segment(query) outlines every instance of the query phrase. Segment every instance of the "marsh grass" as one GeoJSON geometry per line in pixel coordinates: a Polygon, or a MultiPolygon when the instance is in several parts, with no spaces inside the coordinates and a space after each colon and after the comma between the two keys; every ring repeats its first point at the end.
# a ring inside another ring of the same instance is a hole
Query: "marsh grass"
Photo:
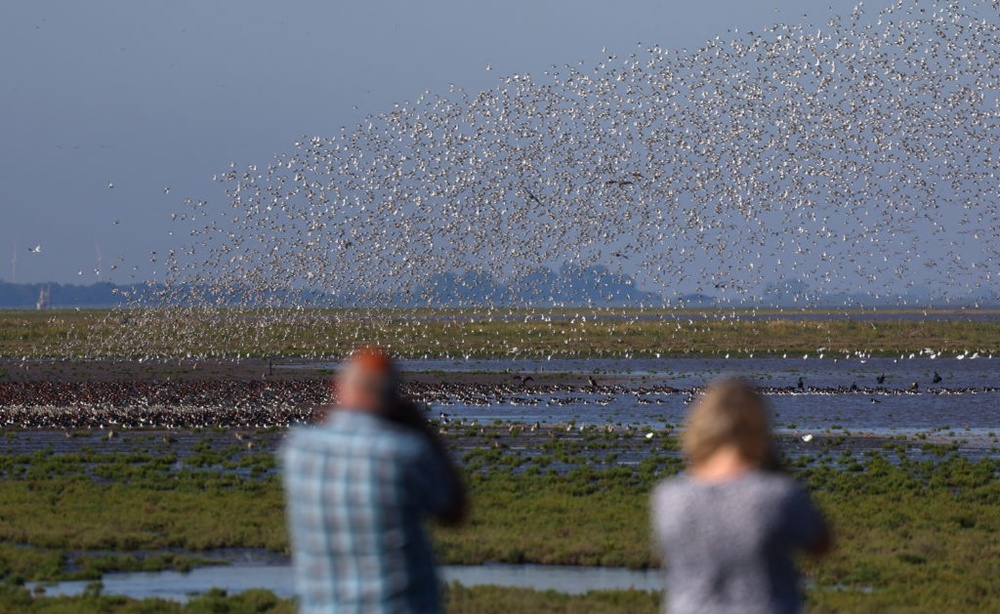
{"type": "MultiPolygon", "coordinates": [[[[19,586],[0,584],[0,604],[8,614],[24,614],[53,613],[68,614],[100,612],[111,614],[150,614],[155,613],[178,614],[291,614],[296,611],[294,601],[280,599],[269,591],[257,590],[231,595],[222,590],[214,589],[183,604],[157,599],[134,600],[122,597],[102,595],[100,584],[92,585],[84,595],[77,597],[58,597],[34,596],[19,586]]],[[[634,590],[612,591],[593,591],[583,595],[566,595],[557,592],[487,586],[467,587],[452,583],[444,589],[445,610],[453,614],[507,614],[525,612],[608,614],[618,613],[651,614],[658,611],[659,594],[634,590]]]]}
{"type": "MultiPolygon", "coordinates": [[[[219,471],[219,462],[240,465],[232,446],[214,451],[204,469],[177,466],[171,453],[107,454],[87,450],[76,454],[0,455],[0,576],[12,585],[21,580],[92,578],[114,569],[185,569],[216,548],[245,547],[287,552],[281,485],[277,476],[219,471]],[[190,554],[140,556],[141,552],[174,549],[190,554]]],[[[872,450],[844,459],[832,454],[795,462],[795,472],[816,497],[837,530],[838,549],[823,562],[803,561],[805,573],[818,584],[808,592],[814,611],[1000,611],[1000,491],[1000,463],[994,460],[970,461],[948,449],[919,461],[872,450]]],[[[648,497],[653,484],[681,468],[672,438],[663,435],[663,452],[650,452],[637,466],[609,466],[589,454],[592,446],[616,445],[607,433],[590,438],[548,441],[533,454],[517,459],[513,451],[490,448],[468,451],[468,479],[475,504],[469,526],[461,530],[433,529],[442,562],[460,564],[491,562],[646,567],[659,565],[649,540],[648,497]],[[561,461],[569,467],[552,469],[561,461]]],[[[648,596],[622,593],[577,598],[512,589],[452,589],[455,611],[479,611],[491,602],[506,603],[509,611],[644,611],[648,596]]],[[[114,600],[126,611],[147,611],[142,604],[114,600]]],[[[72,604],[39,611],[87,611],[72,604]]],[[[265,456],[250,462],[272,467],[273,457],[265,456]]]]}
{"type": "Polygon", "coordinates": [[[103,595],[101,582],[95,582],[88,586],[83,595],[75,597],[48,597],[43,594],[33,595],[23,587],[9,583],[0,584],[0,604],[6,614],[90,614],[96,612],[115,614],[255,614],[259,613],[276,614],[294,614],[297,610],[293,601],[280,599],[269,590],[253,590],[231,595],[220,589],[215,589],[193,597],[186,604],[155,598],[137,600],[119,596],[103,595]]]}
{"type": "Polygon", "coordinates": [[[287,548],[281,488],[277,477],[247,478],[213,472],[172,471],[168,468],[153,469],[143,463],[105,462],[95,467],[90,461],[78,465],[75,472],[69,472],[65,461],[30,462],[27,471],[8,464],[8,477],[0,485],[4,506],[0,534],[3,544],[33,545],[36,551],[0,549],[0,553],[9,571],[29,579],[49,580],[75,576],[93,577],[112,569],[143,570],[166,568],[182,570],[193,563],[189,558],[168,556],[138,559],[112,554],[171,548],[197,552],[230,547],[262,548],[281,552],[287,548]],[[102,551],[113,553],[96,558],[82,557],[78,570],[69,575],[54,564],[49,552],[102,551]],[[49,563],[40,566],[37,557],[49,563]]]}
{"type": "Polygon", "coordinates": [[[465,587],[453,583],[446,590],[447,611],[457,613],[482,614],[509,614],[517,612],[539,612],[605,614],[618,613],[653,614],[659,611],[660,593],[632,590],[610,591],[591,591],[584,595],[568,595],[552,591],[537,591],[524,589],[489,586],[465,587]]]}
{"type": "Polygon", "coordinates": [[[476,310],[301,310],[274,311],[221,309],[177,312],[159,310],[107,311],[0,311],[0,357],[118,357],[157,356],[178,358],[190,355],[214,357],[342,356],[360,344],[378,344],[406,357],[576,357],[756,355],[813,354],[822,346],[830,356],[861,351],[877,356],[897,356],[932,348],[936,351],[996,353],[1000,350],[1000,323],[965,320],[960,313],[933,312],[930,316],[955,315],[955,319],[902,319],[917,312],[900,312],[898,321],[884,314],[873,320],[844,319],[841,311],[826,320],[740,318],[741,312],[590,309],[476,310]]]}

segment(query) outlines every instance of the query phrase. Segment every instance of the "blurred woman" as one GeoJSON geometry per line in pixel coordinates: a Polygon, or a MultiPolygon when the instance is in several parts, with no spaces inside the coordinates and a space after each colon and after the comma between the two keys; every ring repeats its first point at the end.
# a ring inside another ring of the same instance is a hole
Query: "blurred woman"
{"type": "Polygon", "coordinates": [[[791,478],[779,470],[771,437],[766,403],[756,390],[742,380],[730,379],[713,384],[690,412],[681,445],[688,465],[687,472],[659,484],[652,495],[652,523],[657,549],[667,567],[666,611],[676,614],[691,612],[800,612],[801,591],[793,557],[797,549],[819,556],[830,550],[830,532],[810,498],[791,478]]]}

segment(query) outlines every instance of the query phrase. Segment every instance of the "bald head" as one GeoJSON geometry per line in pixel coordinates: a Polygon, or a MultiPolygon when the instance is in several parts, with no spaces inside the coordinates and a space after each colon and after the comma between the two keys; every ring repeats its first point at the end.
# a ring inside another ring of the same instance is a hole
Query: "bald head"
{"type": "Polygon", "coordinates": [[[399,374],[391,358],[383,352],[376,349],[362,349],[353,353],[343,366],[336,378],[336,391],[339,407],[343,409],[376,413],[383,413],[391,407],[394,400],[398,397],[399,385],[399,374]]]}

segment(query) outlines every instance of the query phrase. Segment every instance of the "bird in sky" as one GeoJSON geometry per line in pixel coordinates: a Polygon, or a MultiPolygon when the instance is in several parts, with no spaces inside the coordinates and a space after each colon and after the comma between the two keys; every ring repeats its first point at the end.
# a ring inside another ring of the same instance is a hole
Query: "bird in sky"
{"type": "MultiPolygon", "coordinates": [[[[275,307],[278,296],[297,307],[384,304],[395,296],[425,307],[444,295],[455,304],[584,303],[589,291],[609,302],[633,302],[640,285],[664,304],[683,306],[699,285],[712,289],[724,303],[761,304],[774,299],[808,306],[819,287],[856,304],[893,299],[921,287],[962,297],[992,296],[1000,250],[1000,203],[996,197],[1000,165],[995,92],[1000,90],[1000,67],[993,42],[1000,39],[995,3],[975,0],[911,0],[876,11],[834,15],[825,23],[776,23],[752,32],[720,36],[693,50],[649,45],[551,68],[540,75],[498,75],[494,86],[474,93],[459,86],[374,111],[356,126],[300,138],[287,150],[258,163],[232,164],[217,175],[228,197],[214,201],[190,199],[174,223],[190,225],[175,256],[156,256],[157,293],[134,293],[136,306],[176,305],[233,296],[242,307],[275,307]],[[550,290],[553,272],[569,278],[563,289],[550,290]],[[503,289],[491,294],[478,292],[492,283],[503,289]]],[[[120,352],[150,348],[152,331],[185,340],[168,326],[135,326],[116,340],[120,352]]],[[[274,308],[261,318],[276,326],[303,317],[298,310],[274,308]]],[[[192,338],[187,341],[205,353],[222,352],[229,342],[192,338]]],[[[317,338],[311,351],[320,354],[336,340],[317,338]]],[[[525,345],[511,339],[511,354],[525,345]]]]}

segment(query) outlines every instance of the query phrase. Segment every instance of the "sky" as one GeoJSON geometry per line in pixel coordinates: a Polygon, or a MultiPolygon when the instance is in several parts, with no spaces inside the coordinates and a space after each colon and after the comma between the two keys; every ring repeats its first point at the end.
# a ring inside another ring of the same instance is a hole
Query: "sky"
{"type": "MultiPolygon", "coordinates": [[[[211,179],[231,165],[266,164],[305,135],[329,135],[426,92],[446,92],[451,83],[473,93],[493,86],[513,73],[541,73],[551,66],[599,58],[605,51],[627,52],[641,42],[672,49],[692,49],[733,29],[755,30],[778,21],[821,24],[835,14],[848,15],[855,1],[829,0],[821,3],[769,0],[598,2],[593,0],[472,3],[463,1],[395,2],[269,2],[259,1],[81,2],[33,0],[0,5],[0,55],[6,59],[0,86],[0,166],[5,187],[0,197],[4,223],[0,226],[1,279],[10,281],[76,283],[145,281],[153,268],[149,254],[176,245],[170,216],[183,208],[184,199],[226,201],[225,188],[211,179]]],[[[865,10],[877,11],[891,2],[867,0],[865,10]]]]}

